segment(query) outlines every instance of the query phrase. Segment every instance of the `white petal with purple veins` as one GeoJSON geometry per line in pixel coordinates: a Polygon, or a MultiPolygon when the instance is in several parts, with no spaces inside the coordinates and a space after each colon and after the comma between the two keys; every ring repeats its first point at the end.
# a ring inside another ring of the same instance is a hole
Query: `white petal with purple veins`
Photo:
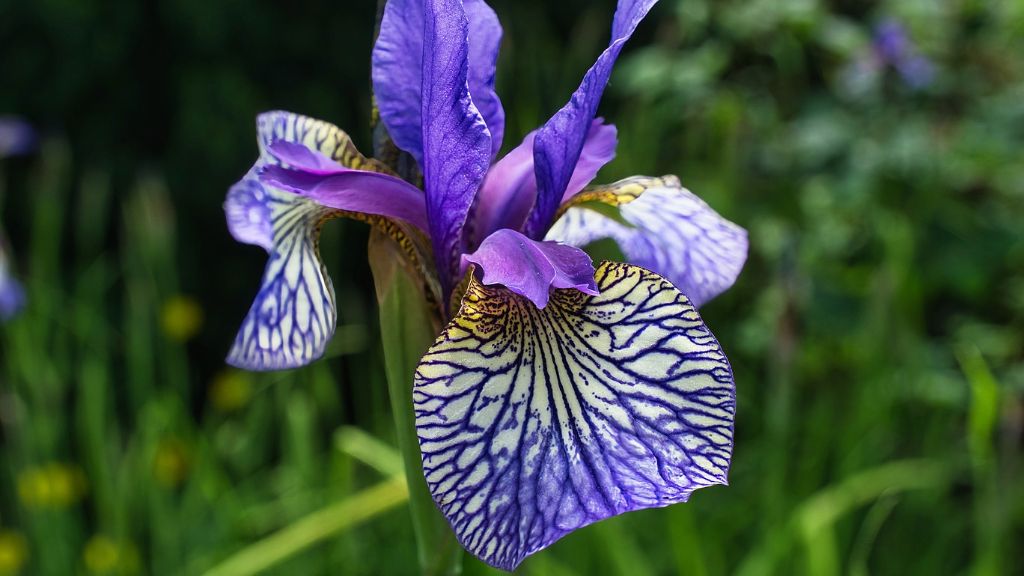
{"type": "Polygon", "coordinates": [[[427,484],[464,547],[492,565],[511,571],[528,555],[546,547],[572,530],[622,512],[683,502],[699,487],[725,483],[731,455],[735,402],[733,376],[723,352],[687,298],[661,277],[635,266],[604,262],[597,271],[598,297],[571,290],[556,290],[544,310],[505,290],[472,283],[457,316],[425,355],[415,375],[414,404],[427,484]]]}
{"type": "MultiPolygon", "coordinates": [[[[319,257],[317,242],[321,222],[334,212],[300,196],[264,185],[254,178],[246,178],[230,190],[227,206],[247,206],[246,213],[262,215],[260,219],[244,230],[266,230],[269,256],[260,289],[237,335],[227,359],[230,364],[247,369],[264,370],[284,369],[304,365],[321,356],[335,328],[336,314],[333,288],[319,257]]],[[[229,219],[233,210],[228,208],[229,219]]]]}

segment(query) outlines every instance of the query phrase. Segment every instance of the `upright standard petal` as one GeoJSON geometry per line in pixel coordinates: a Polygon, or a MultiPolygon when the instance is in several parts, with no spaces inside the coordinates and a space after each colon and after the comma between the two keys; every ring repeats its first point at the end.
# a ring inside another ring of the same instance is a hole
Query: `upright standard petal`
{"type": "Polygon", "coordinates": [[[424,16],[423,11],[423,0],[388,0],[381,20],[379,34],[372,52],[372,82],[376,104],[382,120],[391,138],[399,148],[411,154],[422,167],[423,152],[422,123],[421,118],[424,16]]]}
{"type": "Polygon", "coordinates": [[[598,294],[594,276],[594,268],[590,257],[580,249],[555,242],[541,242],[532,240],[515,231],[504,228],[487,237],[475,253],[462,256],[463,267],[473,264],[479,266],[483,273],[482,283],[486,285],[501,285],[530,300],[542,310],[548,303],[551,290],[573,288],[592,295],[598,294]]]}
{"type": "Polygon", "coordinates": [[[580,247],[604,238],[614,238],[629,262],[656,272],[670,281],[699,307],[730,287],[739,275],[747,256],[748,242],[746,231],[722,217],[703,201],[682,186],[675,176],[661,178],[636,177],[608,186],[586,191],[575,198],[574,203],[599,202],[618,207],[624,223],[584,206],[570,207],[549,231],[547,238],[580,247]]]}
{"type": "MultiPolygon", "coordinates": [[[[380,26],[380,32],[372,53],[372,80],[379,113],[391,137],[399,148],[412,154],[422,168],[424,151],[422,112],[423,91],[425,25],[423,0],[388,0],[380,26]]],[[[465,13],[468,20],[469,61],[468,86],[473,99],[492,134],[492,153],[500,149],[504,125],[504,110],[494,88],[495,70],[502,33],[502,29],[493,10],[482,0],[465,0],[465,13]]]]}
{"type": "Polygon", "coordinates": [[[445,300],[454,284],[463,243],[462,234],[471,205],[489,167],[491,152],[490,134],[470,95],[467,82],[468,66],[468,23],[461,0],[427,0],[424,4],[424,25],[423,105],[422,112],[424,147],[423,168],[430,232],[445,300]]]}
{"type": "Polygon", "coordinates": [[[735,402],[733,374],[719,345],[686,297],[659,276],[635,266],[605,262],[596,270],[600,296],[589,296],[575,290],[557,291],[544,311],[505,290],[472,283],[459,313],[420,362],[414,381],[414,406],[426,480],[434,498],[465,548],[494,566],[511,571],[528,555],[541,550],[575,529],[616,514],[685,501],[699,487],[725,483],[731,456],[735,402]]]}
{"type": "Polygon", "coordinates": [[[611,43],[586,74],[581,84],[568,103],[561,109],[538,131],[534,151],[538,189],[537,201],[526,227],[527,234],[532,237],[542,237],[550,225],[570,182],[582,150],[584,142],[616,60],[626,41],[631,37],[637,26],[657,0],[619,0],[614,18],[611,43]]]}
{"type": "MultiPolygon", "coordinates": [[[[534,131],[528,134],[522,143],[491,167],[481,189],[473,221],[473,242],[478,243],[493,232],[503,228],[522,230],[537,195],[537,182],[534,170],[534,131]]],[[[615,127],[598,118],[593,121],[563,200],[567,200],[585,188],[594,178],[599,170],[614,158],[617,144],[617,132],[615,127]]]]}
{"type": "Polygon", "coordinates": [[[282,112],[271,112],[260,116],[257,123],[260,158],[245,177],[230,189],[225,204],[228,228],[238,241],[262,246],[270,254],[261,286],[226,359],[231,365],[254,370],[270,370],[296,367],[309,363],[322,355],[336,324],[335,298],[333,288],[320,259],[317,242],[321,225],[325,220],[345,213],[259,180],[258,172],[281,162],[271,153],[271,144],[282,141],[301,145],[334,163],[350,168],[372,167],[372,162],[361,156],[343,131],[328,123],[304,116],[282,112]]]}
{"type": "Polygon", "coordinates": [[[473,101],[486,123],[491,134],[492,158],[500,151],[504,135],[505,115],[504,109],[495,89],[495,82],[497,63],[503,31],[497,16],[491,7],[483,0],[463,0],[469,24],[469,66],[468,85],[473,101]]]}

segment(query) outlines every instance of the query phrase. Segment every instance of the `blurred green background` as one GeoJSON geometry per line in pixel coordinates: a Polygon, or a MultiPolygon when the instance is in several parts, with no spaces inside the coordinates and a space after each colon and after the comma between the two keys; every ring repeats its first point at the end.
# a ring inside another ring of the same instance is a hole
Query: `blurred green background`
{"type": "MultiPolygon", "coordinates": [[[[520,573],[541,575],[1024,574],[1024,2],[1017,0],[662,0],[626,48],[600,111],[619,128],[619,153],[598,179],[674,173],[722,214],[750,230],[751,256],[737,286],[702,310],[734,365],[739,391],[731,485],[701,491],[687,504],[629,514],[579,531],[525,562],[520,573]],[[893,35],[902,29],[911,43],[892,56],[893,35]]],[[[29,306],[17,319],[0,327],[0,574],[414,574],[416,553],[407,512],[391,477],[397,460],[362,224],[339,220],[326,228],[322,247],[337,289],[341,320],[326,359],[300,371],[259,375],[227,370],[222,360],[258,286],[266,254],[229,238],[220,207],[227,189],[256,159],[254,116],[278,107],[333,121],[369,153],[369,59],[376,3],[371,0],[264,2],[185,0],[0,0],[0,112],[27,117],[43,137],[36,154],[0,161],[0,215],[11,242],[14,271],[28,286],[29,306]]],[[[561,106],[607,41],[614,1],[492,0],[506,30],[497,83],[509,117],[507,149],[561,106]]],[[[467,561],[466,574],[492,573],[476,561],[467,561]]]]}

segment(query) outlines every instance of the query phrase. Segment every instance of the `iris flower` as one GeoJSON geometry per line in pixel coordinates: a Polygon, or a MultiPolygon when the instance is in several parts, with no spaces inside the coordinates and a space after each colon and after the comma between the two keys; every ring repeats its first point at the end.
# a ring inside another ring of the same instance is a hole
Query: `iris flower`
{"type": "Polygon", "coordinates": [[[849,89],[856,93],[875,87],[887,69],[895,70],[906,86],[914,90],[923,90],[933,83],[937,73],[935,65],[931,60],[921,54],[910,37],[906,28],[900,21],[893,19],[884,19],[874,29],[871,42],[848,64],[843,74],[843,79],[849,89]]]}
{"type": "MultiPolygon", "coordinates": [[[[10,319],[24,306],[25,300],[24,290],[18,282],[14,279],[8,257],[8,248],[0,229],[0,321],[6,321],[10,319]]],[[[35,132],[29,124],[22,119],[12,116],[0,116],[0,158],[24,154],[31,152],[35,145],[36,138],[35,132]]]]}
{"type": "Polygon", "coordinates": [[[25,300],[24,292],[20,284],[13,278],[7,256],[6,245],[2,237],[0,237],[0,321],[5,321],[9,320],[21,309],[24,304],[25,300]]]}
{"type": "Polygon", "coordinates": [[[494,12],[483,0],[389,0],[373,53],[373,82],[380,118],[394,143],[413,157],[423,175],[421,188],[401,179],[382,163],[359,154],[346,134],[327,122],[285,112],[269,112],[258,117],[259,161],[230,191],[225,205],[229,227],[237,240],[261,246],[271,254],[260,289],[228,356],[230,364],[256,370],[292,368],[320,357],[336,323],[335,296],[317,250],[318,229],[326,219],[342,216],[369,222],[395,238],[422,279],[424,293],[447,324],[421,360],[411,385],[424,474],[431,494],[463,546],[488,563],[507,570],[577,528],[620,513],[685,501],[696,488],[725,483],[731,456],[735,399],[733,373],[721,348],[696,309],[734,283],[746,257],[747,235],[683,187],[676,177],[635,177],[605,186],[588,186],[600,168],[615,157],[616,129],[594,115],[617,56],[656,0],[619,0],[609,43],[566,105],[499,160],[505,116],[493,82],[502,30],[494,12]],[[629,263],[602,262],[595,267],[582,247],[605,237],[617,242],[629,263]]]}
{"type": "Polygon", "coordinates": [[[906,84],[912,88],[919,89],[928,86],[934,78],[935,70],[931,61],[918,53],[904,26],[898,20],[888,19],[876,26],[874,34],[872,49],[875,65],[880,68],[888,65],[897,70],[906,84]]]}

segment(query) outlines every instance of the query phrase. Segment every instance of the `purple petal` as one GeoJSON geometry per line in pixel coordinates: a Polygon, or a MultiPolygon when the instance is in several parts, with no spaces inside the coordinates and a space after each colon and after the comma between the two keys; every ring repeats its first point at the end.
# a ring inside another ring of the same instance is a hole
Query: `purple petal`
{"type": "Polygon", "coordinates": [[[472,99],[486,123],[491,134],[492,159],[500,150],[504,135],[505,115],[503,106],[495,90],[496,67],[503,31],[496,14],[484,0],[463,0],[469,24],[469,68],[468,83],[472,99]]]}
{"type": "MultiPolygon", "coordinates": [[[[347,169],[336,164],[333,170],[322,162],[330,160],[323,157],[315,158],[315,154],[307,149],[308,155],[295,150],[296,145],[291,145],[289,154],[278,158],[294,166],[302,166],[298,162],[306,161],[312,171],[285,168],[281,166],[270,165],[260,169],[260,179],[263,183],[304,196],[323,206],[351,212],[376,215],[404,220],[418,227],[425,233],[428,229],[425,200],[423,192],[399,178],[374,172],[347,169]]],[[[272,151],[276,156],[280,148],[275,144],[272,151]]]]}
{"type": "MultiPolygon", "coordinates": [[[[378,38],[372,54],[372,79],[378,109],[389,134],[399,148],[408,152],[423,166],[424,142],[422,127],[424,67],[430,63],[424,61],[425,24],[423,0],[389,0],[385,8],[378,38]]],[[[469,63],[468,86],[473,99],[492,134],[492,152],[496,153],[500,148],[504,126],[504,111],[494,88],[495,71],[502,30],[495,14],[483,0],[466,0],[464,8],[468,19],[469,63]]]]}
{"type": "Polygon", "coordinates": [[[29,123],[15,116],[0,116],[0,158],[11,156],[26,154],[35,149],[37,142],[36,133],[29,123]]]}
{"type": "Polygon", "coordinates": [[[23,308],[25,301],[24,291],[18,282],[9,276],[4,277],[0,274],[0,321],[9,321],[23,308]]]}
{"type": "Polygon", "coordinates": [[[919,55],[914,55],[906,58],[897,63],[896,67],[903,79],[910,88],[917,89],[921,89],[926,87],[931,84],[934,79],[935,73],[935,68],[931,61],[924,57],[919,55]]]}
{"type": "Polygon", "coordinates": [[[257,119],[258,142],[260,153],[260,163],[278,164],[270,149],[274,143],[287,143],[300,144],[319,155],[349,168],[358,168],[366,161],[358,151],[347,134],[333,124],[307,116],[283,111],[274,111],[260,114],[257,119]]]}
{"type": "Polygon", "coordinates": [[[293,194],[286,196],[278,194],[279,198],[273,199],[269,197],[269,192],[260,183],[254,171],[230,188],[224,206],[229,231],[237,241],[262,247],[269,252],[274,248],[274,229],[271,212],[271,201],[287,202],[293,194]]]}
{"type": "MultiPolygon", "coordinates": [[[[535,132],[528,134],[522,143],[491,167],[482,187],[474,219],[474,240],[477,241],[502,228],[521,230],[536,199],[537,191],[533,151],[535,132]]],[[[617,131],[613,125],[605,124],[602,118],[597,118],[592,123],[579,160],[575,168],[563,201],[567,200],[587,186],[602,167],[614,158],[617,142],[617,131]]]]}
{"type": "Polygon", "coordinates": [[[585,140],[615,62],[623,46],[657,0],[619,0],[613,23],[612,42],[586,74],[581,84],[568,103],[551,118],[538,132],[535,143],[535,159],[538,188],[537,201],[526,227],[527,234],[532,237],[542,237],[549,226],[568,188],[585,140]]]}
{"type": "Polygon", "coordinates": [[[547,238],[580,247],[604,238],[614,238],[629,262],[656,272],[670,281],[699,307],[730,287],[738,276],[746,259],[748,244],[746,231],[723,218],[699,198],[681,186],[675,177],[660,178],[631,178],[609,187],[613,194],[638,194],[637,199],[619,206],[620,216],[631,225],[621,223],[596,211],[583,207],[571,207],[549,231],[547,238]]]}
{"type": "Polygon", "coordinates": [[[9,269],[4,245],[2,239],[0,239],[0,321],[7,321],[14,317],[15,314],[21,310],[25,302],[25,296],[24,291],[21,286],[13,277],[9,269]]]}
{"type": "Polygon", "coordinates": [[[463,268],[470,263],[478,265],[483,273],[483,285],[501,285],[531,300],[541,310],[547,305],[551,288],[573,288],[592,295],[597,294],[592,261],[588,255],[580,249],[551,242],[540,242],[532,240],[513,230],[503,229],[492,234],[486,238],[475,253],[462,256],[463,268]]]}
{"type": "Polygon", "coordinates": [[[397,146],[409,153],[422,165],[423,147],[421,112],[421,102],[423,55],[423,0],[389,0],[386,4],[377,40],[372,53],[372,83],[377,106],[382,120],[390,136],[397,146]]]}
{"type": "Polygon", "coordinates": [[[878,24],[875,29],[874,38],[875,50],[884,61],[891,64],[902,60],[912,47],[904,27],[900,22],[892,19],[887,19],[878,24]]]}
{"type": "Polygon", "coordinates": [[[698,488],[726,482],[732,449],[735,390],[732,372],[719,344],[685,297],[661,277],[635,266],[606,262],[596,270],[600,295],[591,297],[572,290],[557,291],[544,311],[503,289],[471,284],[461,310],[423,358],[414,378],[414,407],[426,481],[434,499],[451,524],[462,546],[488,563],[511,572],[527,556],[546,547],[573,530],[619,513],[683,502],[698,488]]]}
{"type": "Polygon", "coordinates": [[[463,242],[462,233],[470,207],[489,167],[491,152],[491,140],[487,127],[470,97],[467,81],[468,67],[468,23],[461,0],[427,0],[425,4],[424,53],[423,81],[424,93],[422,113],[424,142],[423,170],[431,237],[445,301],[454,283],[463,242]]]}
{"type": "Polygon", "coordinates": [[[477,244],[483,239],[499,229],[505,228],[520,230],[530,212],[536,197],[536,182],[533,172],[533,147],[535,132],[531,132],[526,136],[521,144],[512,150],[490,168],[479,192],[473,220],[473,243],[477,244]]]}
{"type": "Polygon", "coordinates": [[[307,173],[324,175],[348,171],[339,163],[324,155],[314,151],[299,143],[278,140],[268,145],[268,151],[278,162],[307,173]]]}
{"type": "Polygon", "coordinates": [[[596,176],[600,169],[615,157],[617,145],[617,130],[614,125],[604,123],[604,118],[597,118],[592,122],[585,141],[568,186],[562,198],[562,202],[567,201],[585,188],[596,176]]]}

